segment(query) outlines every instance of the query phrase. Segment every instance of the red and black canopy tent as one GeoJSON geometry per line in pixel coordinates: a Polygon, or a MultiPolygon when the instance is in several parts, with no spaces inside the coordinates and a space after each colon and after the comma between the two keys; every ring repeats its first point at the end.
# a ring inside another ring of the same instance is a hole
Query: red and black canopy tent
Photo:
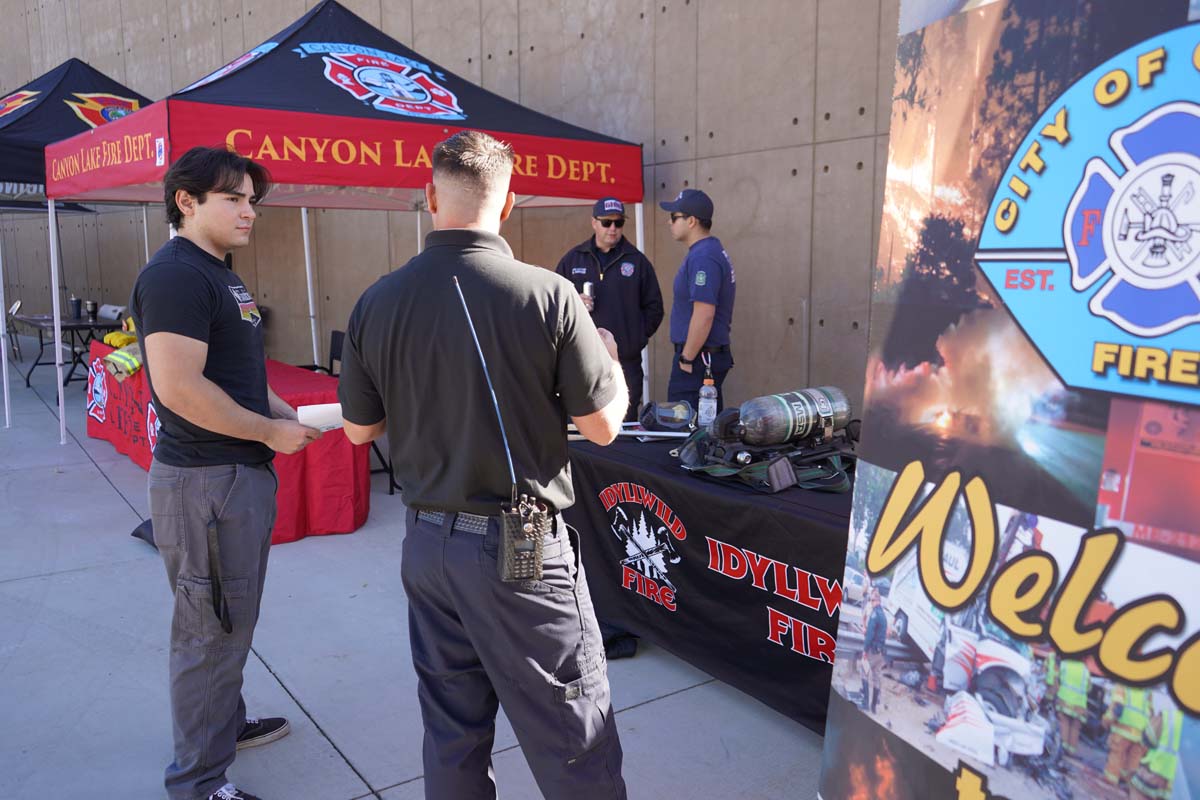
{"type": "MultiPolygon", "coordinates": [[[[132,113],[149,104],[149,100],[112,79],[80,60],[72,58],[0,99],[0,211],[41,212],[46,180],[43,152],[47,144],[101,126],[132,113]]],[[[8,388],[8,362],[5,354],[2,371],[6,429],[11,424],[8,388]]],[[[5,309],[3,262],[0,253],[0,309],[5,309]]],[[[0,351],[8,353],[7,328],[0,325],[0,351]]],[[[53,307],[58,312],[57,268],[55,267],[53,307]]],[[[49,233],[52,248],[56,246],[56,228],[52,225],[49,233]]],[[[55,338],[61,362],[61,333],[55,338]]],[[[59,384],[60,408],[62,404],[61,366],[59,384]]],[[[63,439],[65,443],[65,422],[60,415],[63,439]]]]}
{"type": "Polygon", "coordinates": [[[521,106],[446,71],[365,22],[333,0],[324,0],[286,29],[198,82],[112,125],[46,147],[47,195],[60,199],[100,201],[162,202],[161,179],[172,162],[193,146],[222,144],[267,166],[276,184],[264,204],[301,207],[314,362],[320,362],[307,214],[307,207],[419,211],[430,172],[430,154],[436,142],[461,129],[485,130],[512,144],[518,157],[511,185],[521,207],[580,204],[611,195],[636,205],[638,246],[643,247],[641,147],[579,128],[521,106]]]}

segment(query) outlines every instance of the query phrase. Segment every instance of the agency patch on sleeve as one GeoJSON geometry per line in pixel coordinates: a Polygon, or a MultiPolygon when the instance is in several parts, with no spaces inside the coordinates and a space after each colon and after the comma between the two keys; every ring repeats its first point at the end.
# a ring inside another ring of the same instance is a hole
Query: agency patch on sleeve
{"type": "Polygon", "coordinates": [[[696,286],[705,286],[707,282],[707,277],[705,271],[698,271],[695,276],[694,282],[696,286]]]}

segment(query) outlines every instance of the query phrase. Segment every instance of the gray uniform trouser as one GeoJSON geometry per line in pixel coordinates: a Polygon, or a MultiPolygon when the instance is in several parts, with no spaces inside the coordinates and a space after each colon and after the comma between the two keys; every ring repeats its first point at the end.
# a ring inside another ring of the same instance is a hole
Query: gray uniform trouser
{"type": "Polygon", "coordinates": [[[169,661],[170,691],[174,738],[174,760],[165,771],[165,784],[170,800],[205,798],[226,783],[225,770],[235,761],[236,740],[247,715],[241,695],[242,675],[258,618],[272,530],[276,514],[275,495],[277,483],[271,466],[230,465],[187,468],[173,467],[154,460],[150,469],[148,491],[155,543],[163,559],[174,598],[169,661]],[[232,622],[232,632],[226,635],[214,611],[208,547],[208,526],[216,521],[222,588],[232,622]]]}
{"type": "Polygon", "coordinates": [[[503,705],[541,792],[547,800],[623,800],[627,794],[621,774],[622,752],[613,718],[603,645],[574,536],[557,516],[555,533],[545,541],[543,580],[509,584],[499,580],[496,560],[499,538],[499,518],[490,518],[485,535],[452,529],[454,515],[449,513],[441,526],[422,520],[409,510],[401,571],[408,600],[411,647],[425,732],[423,752],[425,797],[431,800],[490,800],[497,796],[491,760],[497,704],[503,705]]]}

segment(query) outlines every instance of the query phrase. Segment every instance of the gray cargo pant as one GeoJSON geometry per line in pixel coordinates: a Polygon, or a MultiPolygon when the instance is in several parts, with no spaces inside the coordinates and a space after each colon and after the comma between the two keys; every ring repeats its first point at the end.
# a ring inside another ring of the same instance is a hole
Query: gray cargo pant
{"type": "Polygon", "coordinates": [[[241,695],[242,675],[258,616],[276,510],[275,497],[277,482],[271,466],[230,465],[187,468],[173,467],[154,460],[149,473],[148,494],[155,543],[162,556],[174,598],[169,661],[170,691],[174,737],[174,761],[166,768],[165,783],[170,800],[193,800],[206,797],[226,783],[225,771],[235,760],[236,740],[247,715],[241,695]],[[226,634],[213,608],[208,549],[208,525],[215,520],[219,545],[222,586],[232,623],[232,633],[226,634]]]}
{"type": "Polygon", "coordinates": [[[416,511],[409,510],[402,559],[402,577],[408,600],[410,638],[425,732],[423,750],[425,795],[428,800],[490,800],[497,796],[491,756],[498,703],[503,705],[541,792],[547,800],[624,800],[627,791],[621,774],[622,752],[613,718],[603,645],[579,555],[578,541],[557,516],[554,533],[545,540],[543,580],[509,584],[499,580],[496,560],[499,538],[499,518],[491,517],[484,535],[452,529],[454,515],[449,513],[441,526],[416,518],[416,511]]]}

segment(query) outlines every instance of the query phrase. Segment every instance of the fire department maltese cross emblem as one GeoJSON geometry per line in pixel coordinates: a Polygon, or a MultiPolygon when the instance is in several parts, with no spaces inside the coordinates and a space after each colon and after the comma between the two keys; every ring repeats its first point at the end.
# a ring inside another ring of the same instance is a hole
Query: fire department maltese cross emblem
{"type": "Polygon", "coordinates": [[[1186,143],[1200,141],[1200,105],[1177,101],[1155,109],[1127,127],[1114,130],[1108,142],[1122,169],[1114,171],[1102,157],[1090,159],[1064,219],[1064,240],[1071,269],[1071,287],[1080,292],[1104,281],[1090,301],[1088,309],[1134,335],[1161,336],[1200,320],[1200,160],[1186,143]]]}
{"type": "Polygon", "coordinates": [[[86,407],[88,416],[102,423],[106,421],[106,406],[108,397],[107,382],[107,371],[101,358],[94,358],[90,364],[88,374],[88,384],[86,396],[86,407]]]}
{"type": "Polygon", "coordinates": [[[323,53],[324,75],[330,82],[377,110],[412,117],[443,120],[464,120],[466,116],[455,94],[435,78],[446,79],[442,73],[434,71],[429,65],[401,55],[358,45],[327,43],[304,43],[296,50],[302,56],[323,53]]]}

